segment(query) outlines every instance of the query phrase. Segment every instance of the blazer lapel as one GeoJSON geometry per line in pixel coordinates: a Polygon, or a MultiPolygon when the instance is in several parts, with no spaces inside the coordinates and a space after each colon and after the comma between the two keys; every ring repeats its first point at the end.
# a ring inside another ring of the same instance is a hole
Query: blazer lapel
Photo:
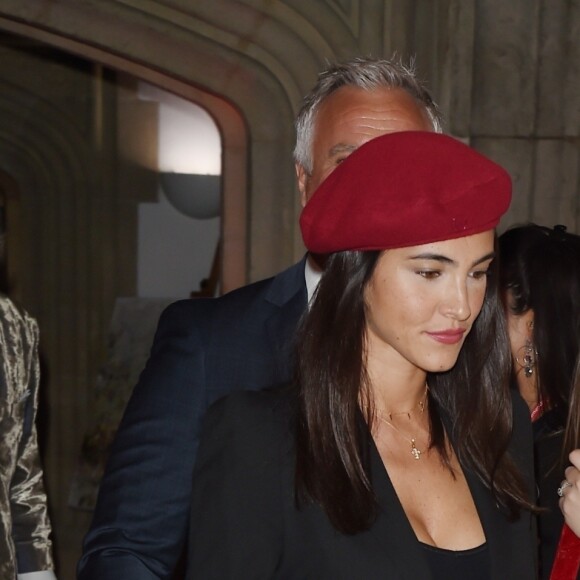
{"type": "Polygon", "coordinates": [[[503,563],[510,561],[514,556],[511,552],[512,545],[508,536],[509,530],[509,525],[505,517],[496,505],[490,492],[479,479],[476,474],[463,467],[464,473],[483,527],[490,556],[490,579],[504,580],[506,571],[503,563]]]}
{"type": "MultiPolygon", "coordinates": [[[[514,553],[514,544],[519,540],[514,540],[515,536],[527,533],[524,525],[517,531],[497,505],[490,491],[474,472],[461,465],[482,525],[489,551],[490,561],[490,580],[503,580],[507,578],[533,578],[533,572],[531,575],[521,572],[521,565],[525,568],[528,562],[533,569],[534,551],[514,553]],[[526,561],[531,558],[531,563],[526,561]],[[514,574],[514,570],[520,571],[514,574]]],[[[453,445],[451,422],[447,417],[443,417],[443,422],[453,445]]],[[[523,513],[521,517],[527,517],[523,513]]]]}
{"type": "Polygon", "coordinates": [[[421,547],[409,522],[371,436],[369,434],[371,477],[373,486],[379,505],[379,513],[375,523],[370,530],[374,540],[380,544],[382,554],[389,559],[388,565],[385,569],[397,571],[392,577],[397,579],[414,580],[419,579],[426,580],[432,577],[426,561],[422,553],[421,547]]]}

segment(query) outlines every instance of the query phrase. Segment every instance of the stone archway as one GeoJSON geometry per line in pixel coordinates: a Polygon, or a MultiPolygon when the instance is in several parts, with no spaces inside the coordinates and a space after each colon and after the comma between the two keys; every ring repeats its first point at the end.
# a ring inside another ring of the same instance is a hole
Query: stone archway
{"type": "Polygon", "coordinates": [[[246,283],[247,239],[246,233],[248,193],[248,133],[245,121],[239,110],[227,100],[176,78],[125,58],[86,45],[44,32],[32,27],[10,26],[11,30],[49,44],[119,71],[128,73],[165,89],[202,106],[211,114],[219,128],[223,141],[223,192],[224,202],[222,219],[224,252],[222,278],[223,291],[228,291],[246,283]]]}

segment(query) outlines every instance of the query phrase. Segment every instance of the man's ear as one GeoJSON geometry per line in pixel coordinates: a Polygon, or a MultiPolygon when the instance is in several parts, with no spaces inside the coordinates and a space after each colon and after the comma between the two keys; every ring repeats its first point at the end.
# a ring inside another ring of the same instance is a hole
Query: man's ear
{"type": "Polygon", "coordinates": [[[309,176],[308,173],[302,165],[296,162],[295,167],[297,178],[297,183],[301,198],[301,204],[303,208],[306,204],[307,200],[307,192],[306,194],[308,180],[309,176]]]}

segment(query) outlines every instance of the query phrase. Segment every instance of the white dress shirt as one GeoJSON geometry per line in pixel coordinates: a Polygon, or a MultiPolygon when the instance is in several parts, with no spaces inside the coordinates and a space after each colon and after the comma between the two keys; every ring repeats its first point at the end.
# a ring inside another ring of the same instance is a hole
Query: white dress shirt
{"type": "Polygon", "coordinates": [[[309,255],[305,263],[305,279],[307,291],[308,304],[310,305],[312,299],[315,291],[319,283],[321,278],[322,272],[316,263],[315,264],[309,255]]]}

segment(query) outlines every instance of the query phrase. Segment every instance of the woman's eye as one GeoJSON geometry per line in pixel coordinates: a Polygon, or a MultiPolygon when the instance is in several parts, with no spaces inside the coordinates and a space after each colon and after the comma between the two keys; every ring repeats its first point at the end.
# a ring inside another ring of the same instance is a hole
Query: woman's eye
{"type": "Polygon", "coordinates": [[[417,272],[420,276],[421,276],[427,279],[434,279],[438,277],[439,277],[441,272],[436,270],[421,270],[417,272]]]}
{"type": "Polygon", "coordinates": [[[489,270],[479,270],[472,273],[472,277],[477,280],[479,280],[485,278],[489,275],[489,270]]]}

